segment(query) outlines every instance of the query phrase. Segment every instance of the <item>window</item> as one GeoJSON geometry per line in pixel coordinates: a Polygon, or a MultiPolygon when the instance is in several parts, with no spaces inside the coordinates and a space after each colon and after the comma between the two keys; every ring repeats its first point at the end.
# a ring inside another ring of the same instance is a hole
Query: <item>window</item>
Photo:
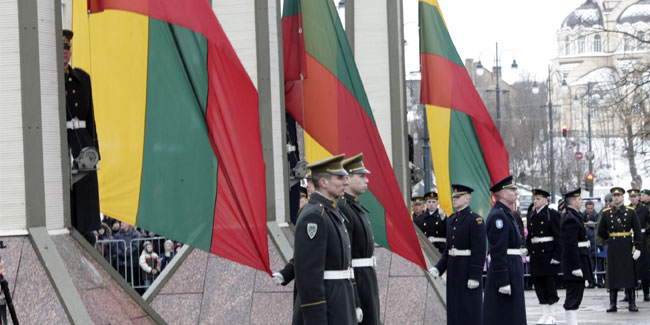
{"type": "Polygon", "coordinates": [[[644,33],[640,31],[638,32],[637,33],[637,50],[641,50],[645,49],[645,42],[644,33]]]}
{"type": "Polygon", "coordinates": [[[632,40],[630,36],[625,36],[624,41],[624,51],[631,51],[632,49],[632,40]]]}
{"type": "Polygon", "coordinates": [[[565,55],[569,55],[570,53],[570,46],[571,44],[569,38],[567,37],[566,39],[565,37],[564,53],[565,55]]]}
{"type": "Polygon", "coordinates": [[[577,52],[580,53],[584,53],[585,49],[585,38],[583,36],[578,39],[578,47],[577,52]]]}
{"type": "Polygon", "coordinates": [[[601,38],[600,35],[596,35],[594,38],[594,42],[593,47],[594,52],[602,52],[601,38]]]}

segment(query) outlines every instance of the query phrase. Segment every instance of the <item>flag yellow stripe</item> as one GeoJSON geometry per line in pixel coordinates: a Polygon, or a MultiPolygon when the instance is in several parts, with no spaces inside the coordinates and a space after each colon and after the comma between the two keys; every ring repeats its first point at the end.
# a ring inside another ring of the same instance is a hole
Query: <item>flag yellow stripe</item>
{"type": "Polygon", "coordinates": [[[330,153],[305,131],[304,133],[305,149],[305,155],[307,163],[316,161],[333,156],[334,155],[330,153]]]}
{"type": "Polygon", "coordinates": [[[440,6],[437,0],[419,0],[419,2],[426,3],[436,8],[438,11],[442,20],[445,25],[445,27],[447,27],[446,22],[442,13],[442,11],[440,8],[440,6]]]}
{"type": "Polygon", "coordinates": [[[431,105],[426,105],[426,110],[432,158],[440,206],[443,208],[447,215],[451,215],[453,212],[451,201],[450,168],[449,163],[449,145],[451,110],[443,107],[431,105]]]}
{"type": "Polygon", "coordinates": [[[142,168],[147,88],[148,36],[149,17],[118,11],[108,11],[87,17],[86,0],[73,0],[73,52],[72,65],[83,69],[91,75],[96,122],[101,155],[100,168],[98,173],[101,211],[107,215],[135,225],[138,209],[142,168]]]}

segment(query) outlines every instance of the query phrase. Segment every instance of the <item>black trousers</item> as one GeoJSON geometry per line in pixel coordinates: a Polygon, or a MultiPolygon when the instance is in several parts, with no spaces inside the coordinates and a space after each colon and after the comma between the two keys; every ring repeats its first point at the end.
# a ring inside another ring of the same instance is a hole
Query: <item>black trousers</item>
{"type": "Polygon", "coordinates": [[[533,282],[536,294],[540,304],[547,304],[551,305],[559,301],[559,297],[557,293],[557,288],[555,280],[555,275],[548,276],[531,276],[533,282]]]}
{"type": "Polygon", "coordinates": [[[565,310],[577,310],[579,307],[583,298],[584,288],[585,290],[584,280],[579,281],[566,281],[566,297],[565,302],[563,306],[565,310]]]}

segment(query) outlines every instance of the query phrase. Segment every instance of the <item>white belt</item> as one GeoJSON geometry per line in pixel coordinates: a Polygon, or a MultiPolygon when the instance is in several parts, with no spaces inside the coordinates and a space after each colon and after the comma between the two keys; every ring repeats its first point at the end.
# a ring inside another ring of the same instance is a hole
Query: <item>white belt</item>
{"type": "Polygon", "coordinates": [[[350,279],[354,279],[354,275],[353,268],[351,267],[345,270],[329,271],[324,271],[324,280],[333,280],[350,279]]]}
{"type": "Polygon", "coordinates": [[[522,254],[522,249],[520,248],[513,248],[511,249],[507,249],[507,255],[516,255],[521,256],[522,254]]]}
{"type": "Polygon", "coordinates": [[[580,247],[589,248],[590,246],[590,241],[580,241],[582,242],[578,242],[578,247],[580,247]]]}
{"type": "Polygon", "coordinates": [[[471,256],[471,250],[467,249],[462,250],[454,248],[452,248],[448,250],[448,255],[451,256],[471,256]]]}
{"type": "Polygon", "coordinates": [[[554,241],[554,237],[550,236],[546,236],[548,237],[533,237],[531,240],[532,243],[534,244],[548,242],[554,241]]]}
{"type": "Polygon", "coordinates": [[[431,243],[438,242],[446,242],[446,238],[444,237],[437,237],[429,236],[428,239],[431,243]]]}
{"type": "Polygon", "coordinates": [[[66,124],[67,129],[73,129],[71,130],[77,129],[86,128],[86,121],[82,120],[72,119],[74,120],[67,121],[66,124]]]}
{"type": "Polygon", "coordinates": [[[371,267],[375,268],[376,266],[376,260],[375,256],[373,256],[369,258],[360,258],[352,259],[351,263],[353,268],[360,267],[371,267]]]}

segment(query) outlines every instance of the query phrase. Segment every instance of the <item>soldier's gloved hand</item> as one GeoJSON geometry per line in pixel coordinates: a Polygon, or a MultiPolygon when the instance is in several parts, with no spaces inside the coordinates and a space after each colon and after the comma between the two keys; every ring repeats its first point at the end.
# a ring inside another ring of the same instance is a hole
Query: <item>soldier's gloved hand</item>
{"type": "Polygon", "coordinates": [[[529,252],[527,248],[521,248],[521,256],[524,257],[529,255],[529,252]]]}
{"type": "Polygon", "coordinates": [[[277,285],[281,285],[284,281],[284,279],[281,273],[280,273],[277,272],[272,274],[272,281],[277,285]]]}
{"type": "Polygon", "coordinates": [[[361,308],[357,307],[356,310],[356,314],[358,322],[359,323],[361,323],[363,319],[363,312],[361,308]]]}
{"type": "Polygon", "coordinates": [[[583,273],[581,269],[576,269],[571,272],[572,274],[573,275],[577,277],[583,277],[583,273]]]}
{"type": "Polygon", "coordinates": [[[561,264],[559,263],[561,262],[554,259],[551,259],[550,264],[555,265],[561,264]]]}
{"type": "Polygon", "coordinates": [[[511,295],[511,286],[509,285],[505,286],[503,286],[499,288],[498,287],[498,292],[502,294],[509,295],[511,295]]]}
{"type": "Polygon", "coordinates": [[[479,287],[479,282],[476,280],[469,279],[467,283],[467,286],[469,290],[474,289],[479,287]]]}
{"type": "Polygon", "coordinates": [[[641,253],[640,251],[635,249],[632,254],[633,259],[636,260],[640,257],[641,253]]]}
{"type": "Polygon", "coordinates": [[[428,270],[428,271],[433,278],[436,279],[440,276],[439,270],[437,268],[433,267],[432,268],[428,270]]]}

